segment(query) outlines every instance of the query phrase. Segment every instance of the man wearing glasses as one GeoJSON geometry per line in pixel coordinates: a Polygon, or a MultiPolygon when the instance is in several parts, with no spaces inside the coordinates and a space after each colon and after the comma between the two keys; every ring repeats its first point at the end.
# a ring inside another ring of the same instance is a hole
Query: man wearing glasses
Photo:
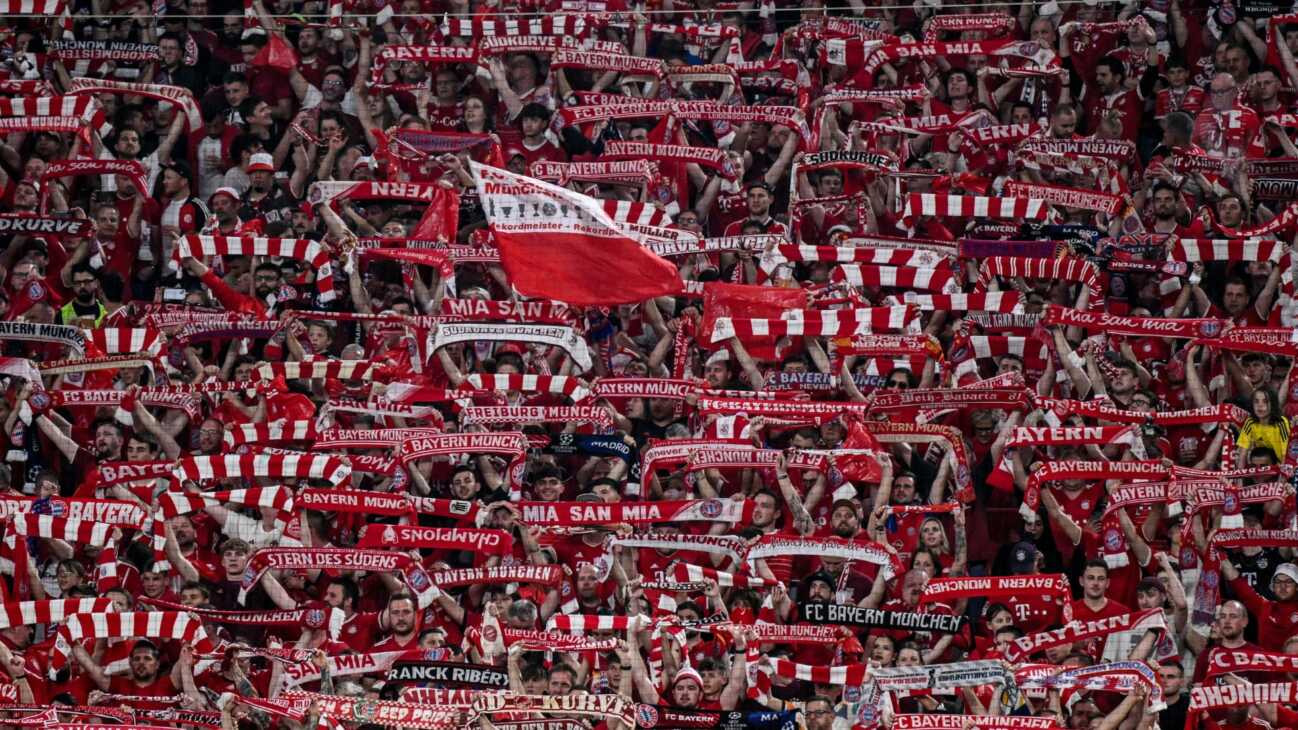
{"type": "Polygon", "coordinates": [[[1257,157],[1264,156],[1266,151],[1259,137],[1261,122],[1256,112],[1240,103],[1236,79],[1227,73],[1218,73],[1213,78],[1209,86],[1208,104],[1196,117],[1193,141],[1211,155],[1228,158],[1241,158],[1247,155],[1257,157]]]}
{"type": "Polygon", "coordinates": [[[80,263],[72,267],[70,284],[73,292],[73,298],[57,311],[57,324],[72,324],[88,328],[99,327],[107,313],[107,309],[99,299],[100,283],[97,273],[86,263],[80,263]]]}

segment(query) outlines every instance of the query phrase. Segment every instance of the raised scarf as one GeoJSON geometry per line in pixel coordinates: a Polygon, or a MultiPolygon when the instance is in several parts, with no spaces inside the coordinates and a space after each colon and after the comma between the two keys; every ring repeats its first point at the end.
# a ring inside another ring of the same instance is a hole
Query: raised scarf
{"type": "Polygon", "coordinates": [[[703,168],[718,172],[726,179],[734,179],[737,173],[726,152],[718,148],[704,148],[672,144],[661,144],[612,140],[606,142],[604,152],[600,159],[619,160],[629,160],[644,159],[662,162],[679,162],[696,164],[703,168]]]}
{"type": "Polygon", "coordinates": [[[724,555],[737,562],[745,549],[743,540],[733,535],[703,535],[656,533],[649,532],[629,537],[615,537],[610,541],[610,545],[634,548],[645,548],[670,551],[685,550],[724,555]]]}
{"type": "Polygon", "coordinates": [[[605,429],[610,429],[613,425],[612,418],[604,408],[599,406],[472,406],[462,409],[459,416],[460,425],[481,425],[492,426],[538,422],[547,423],[569,423],[592,424],[605,429]]]}
{"type": "Polygon", "coordinates": [[[564,526],[667,523],[700,521],[726,523],[745,523],[751,521],[753,502],[749,500],[708,499],[704,500],[671,500],[665,501],[598,503],[588,502],[519,502],[518,506],[525,524],[543,526],[564,526]]]}
{"type": "Polygon", "coordinates": [[[711,340],[714,344],[736,336],[742,341],[763,341],[788,336],[806,336],[837,337],[908,329],[918,319],[918,309],[907,305],[893,307],[879,307],[843,310],[787,310],[780,319],[719,317],[715,320],[711,340]]]}
{"type": "Polygon", "coordinates": [[[942,218],[984,218],[1043,221],[1047,219],[1048,210],[1045,201],[1035,199],[958,195],[945,195],[929,193],[909,193],[898,225],[905,230],[913,230],[918,216],[942,218]]]}
{"type": "Polygon", "coordinates": [[[673,562],[666,573],[675,581],[692,583],[713,580],[721,588],[762,588],[770,586],[772,582],[760,577],[745,574],[722,571],[716,569],[679,562],[673,562]]]}
{"type": "Polygon", "coordinates": [[[165,611],[161,612],[144,612],[77,614],[68,617],[59,629],[50,655],[49,678],[53,681],[68,662],[73,643],[88,639],[97,639],[141,637],[168,639],[182,641],[195,649],[197,653],[210,653],[215,647],[204,630],[201,621],[188,612],[165,611]]]}
{"type": "Polygon", "coordinates": [[[1152,630],[1167,631],[1166,623],[1161,607],[1147,610],[1081,622],[1074,621],[1061,628],[1024,636],[1013,641],[1005,650],[1005,658],[1012,663],[1020,663],[1031,655],[1050,648],[1068,645],[1099,637],[1106,637],[1119,632],[1152,630]]]}
{"type": "Polygon", "coordinates": [[[73,117],[81,119],[85,126],[97,132],[102,137],[112,132],[112,124],[107,118],[98,99],[94,97],[68,95],[63,96],[0,98],[0,117],[73,117]]]}
{"type": "Polygon", "coordinates": [[[1134,317],[1113,315],[1102,311],[1082,311],[1054,304],[1049,304],[1043,320],[1045,326],[1056,325],[1081,328],[1088,331],[1127,336],[1187,339],[1212,338],[1218,336],[1228,324],[1226,320],[1211,318],[1181,319],[1149,317],[1134,317]]]}
{"type": "Polygon", "coordinates": [[[959,313],[968,312],[997,312],[1010,313],[1021,309],[1020,293],[1012,291],[986,291],[974,293],[935,294],[921,294],[906,292],[903,297],[904,302],[914,305],[921,311],[946,311],[959,313]]]}
{"type": "Polygon", "coordinates": [[[192,456],[179,459],[172,472],[172,479],[177,482],[240,479],[252,477],[290,477],[300,479],[319,479],[328,480],[336,486],[350,481],[351,467],[340,457],[327,454],[292,453],[288,454],[233,454],[192,456]]]}
{"type": "Polygon", "coordinates": [[[188,133],[192,135],[198,132],[203,126],[201,111],[190,90],[179,86],[159,84],[141,83],[81,77],[73,79],[69,91],[69,95],[107,93],[147,97],[175,105],[186,119],[188,133]]]}
{"type": "Polygon", "coordinates": [[[159,59],[159,47],[155,44],[138,43],[117,41],[55,41],[48,44],[51,57],[66,61],[88,60],[93,61],[109,61],[130,63],[149,62],[159,59]]]}
{"type": "Polygon", "coordinates": [[[1298,672],[1298,656],[1265,651],[1239,650],[1225,650],[1219,647],[1217,651],[1212,652],[1207,672],[1206,678],[1213,678],[1224,674],[1237,673],[1241,674],[1254,672],[1265,673],[1281,673],[1298,672]]]}
{"type": "Polygon", "coordinates": [[[1278,682],[1263,684],[1252,683],[1246,684],[1215,684],[1203,683],[1194,685],[1190,691],[1190,703],[1189,707],[1191,711],[1258,704],[1278,704],[1291,707],[1298,699],[1298,682],[1278,682]]]}
{"type": "Polygon", "coordinates": [[[1051,596],[1066,609],[1070,606],[1071,595],[1067,577],[1061,574],[1036,575],[980,577],[933,578],[927,583],[919,600],[919,605],[935,602],[951,605],[962,599],[982,597],[991,600],[1002,599],[1034,594],[1051,596]]]}
{"type": "Polygon", "coordinates": [[[874,392],[868,399],[871,412],[882,412],[904,410],[927,407],[938,407],[946,409],[995,408],[1014,410],[1022,409],[1032,401],[1032,393],[1024,388],[1001,388],[973,389],[961,388],[957,389],[917,389],[892,392],[874,392]]]}
{"type": "Polygon", "coordinates": [[[280,693],[280,699],[291,701],[303,701],[318,709],[322,722],[327,718],[336,723],[365,723],[381,716],[384,726],[424,730],[449,730],[462,727],[464,716],[461,710],[386,700],[376,700],[293,691],[280,693]]]}
{"type": "Polygon", "coordinates": [[[908,631],[927,631],[950,634],[958,632],[967,625],[968,620],[965,616],[885,610],[823,602],[810,602],[799,605],[799,620],[817,624],[826,624],[908,631]]]}
{"type": "Polygon", "coordinates": [[[244,444],[263,444],[298,441],[313,441],[318,437],[314,421],[296,420],[294,421],[280,421],[269,423],[247,423],[228,426],[224,432],[223,441],[227,446],[232,447],[244,444]]]}
{"type": "Polygon", "coordinates": [[[42,235],[75,237],[82,238],[92,236],[94,229],[93,221],[86,219],[19,213],[0,214],[0,233],[42,235]]]}
{"type": "Polygon", "coordinates": [[[938,265],[918,267],[904,266],[883,266],[868,264],[847,263],[836,266],[831,275],[831,282],[841,281],[855,287],[889,288],[927,291],[937,293],[946,293],[958,291],[955,273],[946,261],[938,265]]]}
{"type": "Polygon", "coordinates": [[[606,377],[596,380],[592,387],[594,396],[598,398],[656,398],[676,400],[684,400],[691,395],[698,392],[698,385],[692,381],[683,379],[653,378],[606,377]]]}
{"type": "Polygon", "coordinates": [[[112,600],[104,598],[81,598],[77,599],[58,599],[8,602],[0,605],[0,629],[22,626],[31,626],[62,623],[66,618],[74,614],[105,613],[112,611],[112,600]]]}
{"type": "Polygon", "coordinates": [[[331,640],[338,641],[346,616],[341,609],[331,607],[260,611],[229,611],[195,608],[161,599],[140,596],[138,602],[155,608],[179,612],[191,612],[207,622],[233,625],[289,627],[294,628],[326,629],[331,640]]]}
{"type": "Polygon", "coordinates": [[[253,553],[241,582],[238,601],[243,604],[247,593],[259,582],[265,570],[322,570],[380,572],[397,572],[417,596],[420,607],[427,607],[440,592],[430,581],[429,576],[409,554],[385,550],[369,550],[349,548],[262,548],[253,553]]]}
{"type": "Polygon", "coordinates": [[[433,344],[433,351],[452,344],[467,342],[524,342],[540,344],[564,350],[583,371],[591,369],[592,363],[585,339],[571,327],[566,326],[527,324],[448,323],[438,327],[433,344]]]}
{"type": "Polygon", "coordinates": [[[775,535],[764,535],[748,549],[744,557],[749,566],[749,572],[755,572],[753,561],[766,558],[799,555],[833,556],[853,561],[863,561],[879,566],[881,575],[886,579],[904,573],[904,567],[897,555],[886,550],[880,544],[866,540],[844,540],[836,537],[820,538],[794,538],[775,535]]]}
{"type": "Polygon", "coordinates": [[[85,338],[83,329],[66,325],[45,324],[23,321],[6,320],[0,322],[0,339],[63,345],[71,349],[79,359],[85,351],[85,338]]]}
{"type": "Polygon", "coordinates": [[[190,234],[183,237],[173,251],[172,260],[178,264],[184,257],[239,256],[270,256],[287,258],[308,263],[315,272],[315,282],[320,301],[329,302],[335,298],[332,267],[328,251],[321,243],[307,239],[273,238],[249,236],[210,236],[190,234]]]}
{"type": "Polygon", "coordinates": [[[934,43],[942,32],[984,31],[994,35],[1001,35],[1014,31],[1017,23],[1016,19],[1005,13],[974,13],[972,14],[946,14],[931,16],[926,22],[924,28],[924,43],[934,43]]]}
{"type": "Polygon", "coordinates": [[[363,527],[357,545],[361,548],[379,548],[387,550],[395,548],[425,548],[442,550],[465,551],[491,555],[509,555],[513,548],[513,536],[504,530],[469,528],[441,528],[412,525],[383,525],[371,524],[363,527]]]}
{"type": "Polygon", "coordinates": [[[434,585],[444,588],[461,587],[482,584],[494,584],[525,583],[552,586],[559,585],[565,578],[562,566],[554,565],[500,565],[482,568],[454,569],[432,573],[429,576],[434,585]]]}
{"type": "Polygon", "coordinates": [[[1111,216],[1116,215],[1122,210],[1124,202],[1121,196],[1113,194],[1078,188],[1053,185],[1028,183],[1016,181],[1007,181],[1003,188],[1004,195],[1014,198],[1025,198],[1040,199],[1052,205],[1102,212],[1111,216]]]}
{"type": "Polygon", "coordinates": [[[1089,301],[1092,308],[1102,306],[1104,291],[1098,270],[1090,261],[1080,257],[1070,255],[1056,259],[1042,259],[1012,256],[999,256],[987,259],[979,266],[978,289],[985,289],[994,277],[1021,277],[1027,279],[1065,280],[1083,284],[1090,292],[1089,301]]]}

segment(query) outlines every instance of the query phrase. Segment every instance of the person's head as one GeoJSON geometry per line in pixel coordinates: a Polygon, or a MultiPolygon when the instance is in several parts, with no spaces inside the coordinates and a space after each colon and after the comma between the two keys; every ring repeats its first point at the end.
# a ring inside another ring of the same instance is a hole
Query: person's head
{"type": "Polygon", "coordinates": [[[767,216],[774,198],[772,188],[765,183],[754,183],[748,187],[746,196],[749,215],[755,218],[761,218],[767,216]]]}
{"type": "Polygon", "coordinates": [[[192,581],[184,584],[181,589],[180,594],[180,603],[188,607],[194,608],[202,606],[210,602],[210,591],[202,582],[192,581]]]}
{"type": "Polygon", "coordinates": [[[560,662],[551,667],[548,678],[547,689],[547,694],[554,696],[571,694],[576,687],[577,673],[573,668],[565,663],[560,662]]]}
{"type": "Polygon", "coordinates": [[[75,559],[65,559],[59,561],[55,573],[55,577],[61,591],[65,594],[82,583],[86,574],[85,566],[75,559]]]}
{"type": "Polygon", "coordinates": [[[150,640],[139,640],[132,649],[129,659],[131,678],[137,682],[143,684],[151,683],[157,676],[160,666],[160,655],[158,649],[150,640]]]}
{"type": "Polygon", "coordinates": [[[1095,559],[1087,561],[1081,580],[1084,597],[1089,600],[1097,600],[1104,598],[1109,586],[1109,568],[1103,560],[1095,559]]]}
{"type": "Polygon", "coordinates": [[[834,501],[830,516],[831,530],[835,536],[849,539],[855,537],[861,527],[860,514],[854,501],[848,499],[834,501]]]}
{"type": "Polygon", "coordinates": [[[304,57],[309,57],[315,54],[319,47],[320,43],[320,34],[318,30],[311,26],[305,26],[300,31],[298,35],[296,44],[298,52],[304,57]]]}
{"type": "Polygon", "coordinates": [[[1133,361],[1123,359],[1115,363],[1112,375],[1109,380],[1109,393],[1124,396],[1131,394],[1139,386],[1139,368],[1133,361]]]}
{"type": "Polygon", "coordinates": [[[1223,290],[1222,298],[1225,311],[1233,317],[1242,316],[1248,308],[1251,296],[1249,283],[1245,279],[1238,277],[1233,277],[1227,281],[1223,290]]]}
{"type": "Polygon", "coordinates": [[[415,633],[417,621],[417,603],[411,594],[402,592],[394,594],[389,598],[388,605],[389,626],[394,636],[407,638],[415,633]]]}
{"type": "Polygon", "coordinates": [[[910,608],[919,605],[919,600],[928,581],[931,576],[922,570],[911,570],[904,574],[901,593],[903,603],[910,608]]]}
{"type": "Polygon", "coordinates": [[[247,76],[241,72],[228,72],[223,78],[223,92],[226,103],[230,109],[237,109],[250,94],[250,87],[247,76]]]}
{"type": "Polygon", "coordinates": [[[1050,118],[1050,133],[1052,137],[1059,139],[1071,139],[1076,132],[1078,120],[1078,115],[1075,107],[1070,103],[1060,103],[1055,106],[1050,118]]]}
{"type": "Polygon", "coordinates": [[[673,706],[681,708],[696,708],[702,698],[703,686],[702,679],[693,668],[688,666],[679,670],[673,680],[670,694],[673,706]]]}
{"type": "Polygon", "coordinates": [[[126,460],[134,462],[156,461],[159,455],[159,446],[147,432],[135,432],[126,440],[125,449],[126,460]]]}
{"type": "Polygon", "coordinates": [[[1194,117],[1183,111],[1171,112],[1166,118],[1162,142],[1166,147],[1174,148],[1183,147],[1191,143],[1195,124],[1194,117]]]}
{"type": "Polygon", "coordinates": [[[533,138],[543,135],[549,123],[550,117],[550,112],[548,108],[540,103],[533,102],[524,106],[519,115],[521,127],[524,137],[533,138]]]}
{"type": "Polygon", "coordinates": [[[88,305],[94,302],[98,298],[100,284],[98,274],[87,262],[80,262],[72,267],[71,274],[71,280],[74,297],[79,304],[88,305]]]}
{"type": "Polygon", "coordinates": [[[816,180],[817,194],[822,197],[834,196],[842,194],[844,181],[842,171],[831,168],[823,170],[819,173],[816,180]]]}
{"type": "Polygon", "coordinates": [[[1141,580],[1137,587],[1137,605],[1142,610],[1147,610],[1155,608],[1163,608],[1166,602],[1166,590],[1159,578],[1155,577],[1149,577],[1141,580]]]}
{"type": "Polygon", "coordinates": [[[945,551],[949,548],[946,531],[941,519],[934,516],[929,516],[924,519],[920,526],[920,542],[923,547],[939,551],[945,551]]]}
{"type": "Polygon", "coordinates": [[[1270,588],[1277,601],[1292,601],[1298,594],[1298,565],[1287,562],[1278,566],[1271,580],[1270,588]]]}
{"type": "Polygon", "coordinates": [[[155,570],[141,571],[140,576],[142,591],[144,596],[156,598],[162,597],[167,591],[170,577],[166,572],[154,569],[155,570]]]}
{"type": "Polygon", "coordinates": [[[722,349],[710,356],[705,363],[704,376],[708,386],[715,389],[727,387],[732,377],[732,367],[728,350],[722,349]]]}
{"type": "Polygon", "coordinates": [[[1210,82],[1209,91],[1209,100],[1212,108],[1220,112],[1228,111],[1235,106],[1238,92],[1238,86],[1235,78],[1231,73],[1217,73],[1210,82]]]}
{"type": "Polygon", "coordinates": [[[163,193],[169,197],[176,198],[183,198],[188,196],[190,187],[190,171],[187,163],[176,161],[164,167],[163,176],[163,193]]]}
{"type": "Polygon", "coordinates": [[[915,475],[909,471],[903,470],[897,472],[894,478],[894,483],[891,495],[893,504],[900,505],[904,505],[913,503],[916,493],[915,475]]]}
{"type": "Polygon", "coordinates": [[[1119,91],[1124,82],[1126,73],[1123,63],[1118,59],[1111,56],[1102,56],[1096,64],[1095,77],[1096,83],[1100,92],[1107,95],[1119,91]]]}
{"type": "Polygon", "coordinates": [[[179,35],[171,32],[167,32],[159,36],[158,43],[159,56],[163,65],[169,68],[175,68],[183,61],[182,45],[183,41],[179,35]]]}
{"type": "Polygon", "coordinates": [[[832,730],[835,716],[833,703],[829,698],[822,695],[815,695],[805,702],[803,708],[807,730],[832,730]]]}
{"type": "Polygon", "coordinates": [[[1234,642],[1242,639],[1243,633],[1247,626],[1249,619],[1247,610],[1241,602],[1234,600],[1229,600],[1218,607],[1215,623],[1218,635],[1223,640],[1234,642]]]}
{"type": "Polygon", "coordinates": [[[479,491],[479,484],[476,470],[468,464],[463,464],[456,467],[452,472],[450,482],[450,490],[455,499],[464,500],[474,499],[479,491]]]}
{"type": "Polygon", "coordinates": [[[1248,78],[1251,66],[1251,60],[1248,52],[1242,45],[1232,44],[1227,47],[1224,55],[1225,61],[1225,70],[1235,82],[1242,83],[1248,78]]]}
{"type": "Polygon", "coordinates": [[[1165,696],[1169,698],[1179,695],[1184,688],[1185,674],[1184,668],[1178,660],[1172,660],[1161,664],[1158,668],[1159,681],[1165,696]]]}
{"type": "Polygon", "coordinates": [[[239,538],[232,538],[223,543],[220,554],[222,566],[228,576],[241,578],[252,553],[252,548],[249,543],[239,538]]]}
{"type": "Polygon", "coordinates": [[[874,637],[874,642],[871,648],[870,659],[872,662],[876,662],[883,666],[891,666],[895,660],[897,651],[897,641],[890,636],[884,635],[874,637]]]}
{"type": "Polygon", "coordinates": [[[780,514],[779,501],[775,494],[764,489],[754,494],[753,503],[752,525],[763,529],[773,524],[780,514]]]}
{"type": "Polygon", "coordinates": [[[976,87],[976,80],[973,73],[965,69],[952,69],[947,75],[945,81],[945,89],[949,100],[967,99],[972,96],[976,87]]]}
{"type": "Polygon", "coordinates": [[[558,501],[563,491],[563,484],[562,473],[556,466],[546,464],[540,467],[532,473],[532,490],[535,497],[541,501],[558,501]]]}
{"type": "Polygon", "coordinates": [[[1159,181],[1153,188],[1152,202],[1153,212],[1156,219],[1162,221],[1174,220],[1177,216],[1179,211],[1179,198],[1177,190],[1166,182],[1159,181]]]}
{"type": "Polygon", "coordinates": [[[206,453],[210,453],[219,449],[223,443],[224,429],[222,422],[214,418],[208,418],[202,422],[199,429],[198,444],[200,450],[206,453]]]}
{"type": "Polygon", "coordinates": [[[95,454],[101,460],[120,460],[124,443],[124,432],[122,426],[116,421],[109,419],[100,419],[94,425],[93,430],[95,454]]]}
{"type": "Polygon", "coordinates": [[[359,590],[355,582],[349,578],[340,577],[332,580],[328,586],[323,599],[326,605],[349,613],[354,610],[355,604],[359,599],[359,590]]]}
{"type": "Polygon", "coordinates": [[[1269,387],[1258,387],[1251,396],[1252,415],[1255,419],[1263,423],[1269,423],[1282,416],[1277,392],[1269,387]]]}
{"type": "Polygon", "coordinates": [[[1255,101],[1260,104],[1269,106],[1276,102],[1281,88],[1281,74],[1274,66],[1268,65],[1259,70],[1251,79],[1255,101]]]}

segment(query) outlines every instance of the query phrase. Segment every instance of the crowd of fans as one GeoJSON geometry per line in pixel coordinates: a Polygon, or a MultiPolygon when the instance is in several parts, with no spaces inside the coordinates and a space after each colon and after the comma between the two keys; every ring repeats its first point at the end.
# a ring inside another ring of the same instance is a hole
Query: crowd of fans
{"type": "Polygon", "coordinates": [[[717,727],[1257,730],[1298,725],[1298,572],[1290,417],[1297,397],[1293,240],[1298,230],[1298,17],[1287,0],[836,3],[588,0],[143,2],[0,0],[0,297],[3,532],[0,725],[99,720],[150,726],[717,727]],[[561,259],[585,294],[562,303],[516,285],[529,261],[492,240],[498,214],[476,176],[492,166],[601,201],[616,228],[679,271],[674,292],[634,302],[600,259],[561,259]],[[431,720],[380,714],[399,701],[429,709],[431,720]]]}

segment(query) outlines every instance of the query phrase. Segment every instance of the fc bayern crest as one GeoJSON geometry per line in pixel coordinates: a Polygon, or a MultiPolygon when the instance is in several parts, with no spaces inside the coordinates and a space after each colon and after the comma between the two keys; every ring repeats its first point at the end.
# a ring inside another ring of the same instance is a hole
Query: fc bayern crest
{"type": "Polygon", "coordinates": [[[313,629],[322,628],[325,624],[325,612],[321,609],[316,608],[307,610],[304,615],[304,625],[309,628],[313,629]]]}
{"type": "Polygon", "coordinates": [[[1199,335],[1206,338],[1216,338],[1221,332],[1221,322],[1211,319],[1205,319],[1199,323],[1199,335]]]}
{"type": "Polygon", "coordinates": [[[719,499],[708,499],[701,506],[701,512],[704,517],[711,518],[719,517],[722,511],[722,505],[719,499]]]}
{"type": "Polygon", "coordinates": [[[657,708],[651,705],[640,703],[637,707],[636,713],[638,726],[644,728],[651,728],[656,727],[659,720],[659,714],[657,708]]]}
{"type": "Polygon", "coordinates": [[[1105,547],[1111,551],[1118,551],[1122,549],[1122,542],[1120,534],[1116,528],[1111,528],[1105,531],[1104,541],[1105,547]]]}
{"type": "Polygon", "coordinates": [[[30,300],[35,301],[43,299],[46,293],[46,288],[40,281],[32,281],[27,286],[27,296],[30,300]]]}
{"type": "Polygon", "coordinates": [[[51,402],[51,398],[47,392],[43,391],[38,391],[31,394],[28,399],[31,406],[38,410],[44,410],[50,407],[51,402]]]}

